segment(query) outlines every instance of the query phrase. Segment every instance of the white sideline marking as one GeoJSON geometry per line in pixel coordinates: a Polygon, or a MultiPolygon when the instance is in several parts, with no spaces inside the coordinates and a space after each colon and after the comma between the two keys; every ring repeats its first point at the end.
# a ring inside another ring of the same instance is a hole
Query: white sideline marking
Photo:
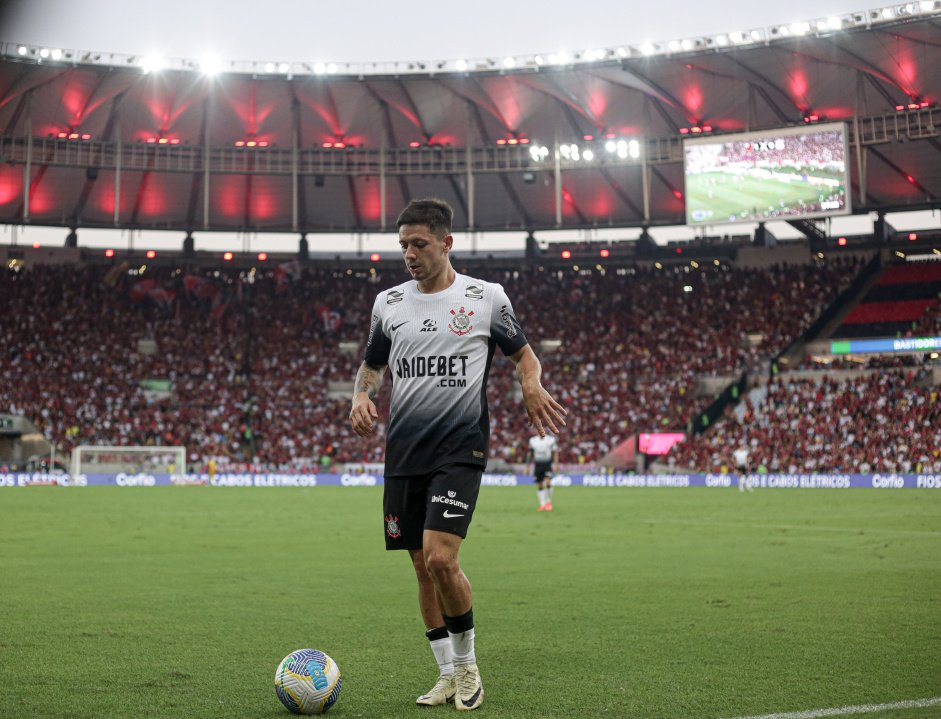
{"type": "Polygon", "coordinates": [[[859,705],[834,708],[810,710],[739,717],[735,719],[817,719],[821,717],[825,717],[872,713],[899,709],[922,708],[941,705],[941,697],[913,700],[906,700],[892,703],[859,705]]]}

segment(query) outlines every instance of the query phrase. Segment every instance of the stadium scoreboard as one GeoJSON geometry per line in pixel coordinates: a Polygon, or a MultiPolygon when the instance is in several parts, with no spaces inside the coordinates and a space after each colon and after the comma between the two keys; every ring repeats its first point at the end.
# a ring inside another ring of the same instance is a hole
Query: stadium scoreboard
{"type": "Polygon", "coordinates": [[[683,147],[687,225],[702,225],[799,219],[849,214],[851,210],[850,170],[847,128],[844,122],[685,139],[683,147]]]}

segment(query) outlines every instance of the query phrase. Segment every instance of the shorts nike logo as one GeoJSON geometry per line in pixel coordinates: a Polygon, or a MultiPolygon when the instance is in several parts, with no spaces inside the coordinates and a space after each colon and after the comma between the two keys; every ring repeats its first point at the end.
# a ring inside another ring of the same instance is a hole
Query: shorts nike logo
{"type": "Polygon", "coordinates": [[[403,325],[407,323],[409,321],[403,321],[396,325],[395,324],[391,325],[391,331],[395,331],[403,325]]]}
{"type": "Polygon", "coordinates": [[[463,514],[452,514],[447,510],[446,509],[443,513],[443,517],[448,518],[454,518],[466,516],[463,514]]]}

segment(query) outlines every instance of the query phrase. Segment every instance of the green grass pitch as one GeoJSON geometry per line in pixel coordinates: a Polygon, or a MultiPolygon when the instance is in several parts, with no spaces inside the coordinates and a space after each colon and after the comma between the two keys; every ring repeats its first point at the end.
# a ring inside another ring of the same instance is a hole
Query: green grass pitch
{"type": "MultiPolygon", "coordinates": [[[[716,719],[941,697],[941,495],[927,491],[827,491],[679,489],[556,489],[554,513],[537,513],[534,488],[484,488],[461,561],[474,587],[478,653],[487,699],[475,715],[515,719],[539,717],[634,717],[646,719],[716,719]]],[[[450,717],[454,707],[418,708],[413,699],[433,683],[436,670],[417,611],[415,582],[406,554],[383,551],[380,488],[237,489],[167,488],[5,489],[0,494],[0,718],[70,717],[281,718],[292,716],[278,702],[273,686],[274,669],[289,651],[310,646],[330,653],[343,671],[344,688],[331,717],[450,717]]],[[[928,719],[941,717],[941,706],[866,714],[871,719],[928,719]]]]}
{"type": "MultiPolygon", "coordinates": [[[[689,224],[712,224],[730,221],[734,215],[740,220],[759,220],[767,218],[771,209],[786,210],[793,215],[800,214],[807,211],[801,209],[801,202],[808,206],[818,202],[834,192],[834,188],[814,186],[799,182],[791,183],[714,172],[687,176],[686,187],[687,220],[689,224]],[[701,216],[707,219],[696,219],[701,216]]],[[[846,188],[841,185],[839,191],[844,192],[846,188]]],[[[829,177],[824,173],[816,173],[820,176],[829,177]]]]}

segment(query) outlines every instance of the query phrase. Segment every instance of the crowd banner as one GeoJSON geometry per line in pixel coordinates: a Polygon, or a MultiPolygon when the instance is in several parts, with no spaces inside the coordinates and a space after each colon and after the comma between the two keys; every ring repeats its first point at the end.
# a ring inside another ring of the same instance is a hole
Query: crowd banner
{"type": "MultiPolygon", "coordinates": [[[[621,488],[683,488],[688,487],[762,489],[941,489],[941,474],[751,474],[740,477],[735,474],[642,474],[620,473],[567,473],[553,476],[554,487],[621,488]]],[[[326,486],[367,487],[382,486],[384,479],[381,473],[224,473],[186,475],[156,473],[78,474],[10,473],[0,474],[0,488],[35,486],[84,487],[93,486],[142,487],[169,486],[250,487],[309,487],[326,486]]],[[[482,486],[508,487],[531,485],[534,477],[525,474],[484,472],[482,486]]]]}

